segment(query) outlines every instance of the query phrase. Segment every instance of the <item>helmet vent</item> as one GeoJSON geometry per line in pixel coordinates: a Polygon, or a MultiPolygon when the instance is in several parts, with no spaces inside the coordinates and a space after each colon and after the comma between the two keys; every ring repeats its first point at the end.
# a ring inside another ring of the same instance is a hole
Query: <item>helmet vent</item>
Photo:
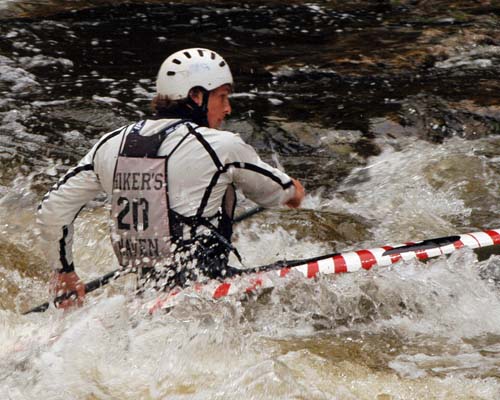
{"type": "Polygon", "coordinates": [[[168,71],[167,74],[168,76],[172,76],[176,74],[174,71],[168,71]]]}
{"type": "Polygon", "coordinates": [[[211,52],[211,58],[213,61],[216,57],[215,53],[211,52]]]}
{"type": "Polygon", "coordinates": [[[191,57],[190,53],[186,51],[186,52],[183,53],[189,60],[191,57]]]}
{"type": "Polygon", "coordinates": [[[181,61],[177,59],[172,60],[173,63],[180,65],[181,63],[181,61]]]}
{"type": "Polygon", "coordinates": [[[219,64],[220,67],[223,67],[227,64],[223,61],[221,61],[219,64]]]}
{"type": "Polygon", "coordinates": [[[198,50],[199,55],[202,57],[204,56],[204,54],[202,50],[198,50]]]}

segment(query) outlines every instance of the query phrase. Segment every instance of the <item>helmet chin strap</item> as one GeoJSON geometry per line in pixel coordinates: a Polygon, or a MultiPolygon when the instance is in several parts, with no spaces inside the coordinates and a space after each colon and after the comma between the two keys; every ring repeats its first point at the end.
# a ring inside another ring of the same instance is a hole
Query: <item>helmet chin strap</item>
{"type": "Polygon", "coordinates": [[[201,126],[209,127],[207,114],[208,112],[208,103],[210,92],[200,87],[202,94],[202,102],[199,106],[189,95],[188,98],[187,103],[192,109],[192,121],[201,126]]]}

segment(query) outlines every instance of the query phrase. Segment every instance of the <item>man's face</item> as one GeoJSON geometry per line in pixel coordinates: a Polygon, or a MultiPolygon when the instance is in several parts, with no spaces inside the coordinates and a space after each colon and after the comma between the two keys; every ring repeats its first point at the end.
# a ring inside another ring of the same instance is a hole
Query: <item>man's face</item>
{"type": "MultiPolygon", "coordinates": [[[[231,86],[228,84],[219,87],[211,91],[209,95],[208,104],[208,110],[207,114],[208,124],[210,128],[219,128],[226,116],[231,113],[231,107],[229,99],[229,95],[231,94],[231,86]]],[[[198,93],[197,95],[193,97],[194,101],[201,106],[202,100],[202,94],[198,93]]]]}
{"type": "Polygon", "coordinates": [[[211,91],[209,96],[207,117],[210,128],[219,128],[226,116],[231,113],[231,107],[229,99],[229,95],[231,94],[231,85],[223,85],[216,89],[211,91]]]}

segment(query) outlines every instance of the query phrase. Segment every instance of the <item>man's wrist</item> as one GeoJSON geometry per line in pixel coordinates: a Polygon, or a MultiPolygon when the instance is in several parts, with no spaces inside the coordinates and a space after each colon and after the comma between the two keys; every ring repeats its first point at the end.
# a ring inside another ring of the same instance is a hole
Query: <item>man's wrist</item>
{"type": "Polygon", "coordinates": [[[56,270],[56,272],[60,274],[64,273],[68,273],[75,272],[74,264],[72,263],[67,265],[66,265],[61,268],[56,270]]]}

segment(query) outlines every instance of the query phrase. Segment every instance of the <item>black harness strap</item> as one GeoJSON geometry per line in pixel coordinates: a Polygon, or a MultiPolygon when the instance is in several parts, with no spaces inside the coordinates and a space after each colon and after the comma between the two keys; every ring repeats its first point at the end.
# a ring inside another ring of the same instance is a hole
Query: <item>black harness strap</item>
{"type": "Polygon", "coordinates": [[[207,222],[203,224],[208,227],[219,241],[221,243],[228,249],[233,252],[241,264],[242,262],[243,264],[241,256],[238,251],[226,237],[220,233],[216,227],[209,221],[205,218],[203,219],[207,222]]]}
{"type": "Polygon", "coordinates": [[[221,171],[217,171],[213,176],[210,182],[205,191],[204,195],[202,199],[199,207],[196,214],[196,218],[201,219],[204,211],[207,205],[213,189],[217,183],[218,180],[221,174],[221,171]]]}
{"type": "Polygon", "coordinates": [[[194,128],[189,124],[187,124],[189,133],[195,136],[210,156],[217,169],[206,189],[195,216],[191,217],[185,217],[175,212],[176,216],[191,227],[191,237],[195,237],[197,229],[200,225],[207,227],[212,232],[219,242],[225,246],[228,250],[233,252],[241,263],[242,261],[241,256],[237,250],[224,235],[218,230],[222,227],[217,228],[209,221],[217,217],[222,220],[223,214],[219,212],[210,218],[202,217],[213,189],[217,183],[221,174],[227,171],[227,169],[222,163],[214,150],[202,135],[194,128]]]}
{"type": "MultiPolygon", "coordinates": [[[[203,146],[212,159],[217,169],[217,171],[212,178],[211,181],[206,189],[203,197],[196,213],[195,218],[200,221],[202,220],[202,217],[214,186],[215,186],[221,173],[225,171],[224,167],[214,150],[202,135],[198,132],[189,124],[187,124],[190,133],[194,135],[196,138],[203,146]]],[[[196,231],[196,227],[192,225],[192,230],[191,234],[193,237],[196,231]]]]}
{"type": "Polygon", "coordinates": [[[292,181],[284,183],[276,176],[271,173],[271,172],[251,163],[238,162],[234,162],[224,165],[224,172],[230,167],[245,169],[261,174],[269,178],[278,184],[284,189],[286,189],[294,185],[292,181]]]}
{"type": "Polygon", "coordinates": [[[188,130],[188,133],[182,137],[178,144],[172,150],[167,156],[167,159],[169,159],[172,154],[178,149],[188,136],[189,136],[190,132],[188,130]]]}
{"type": "Polygon", "coordinates": [[[124,129],[126,129],[126,127],[121,127],[114,131],[109,134],[108,135],[101,139],[96,148],[92,157],[92,166],[94,163],[94,161],[98,151],[102,145],[103,145],[109,140],[123,132],[124,129]]]}
{"type": "Polygon", "coordinates": [[[189,124],[187,124],[190,133],[194,135],[197,139],[200,142],[211,157],[216,167],[221,172],[224,168],[216,153],[210,145],[202,135],[198,132],[189,124]]]}
{"type": "Polygon", "coordinates": [[[170,133],[171,133],[181,124],[185,123],[185,120],[179,120],[161,130],[160,132],[150,136],[144,136],[139,134],[145,124],[145,121],[140,121],[134,125],[130,132],[128,133],[124,144],[120,154],[121,156],[130,157],[157,157],[158,151],[162,143],[170,133]]]}

